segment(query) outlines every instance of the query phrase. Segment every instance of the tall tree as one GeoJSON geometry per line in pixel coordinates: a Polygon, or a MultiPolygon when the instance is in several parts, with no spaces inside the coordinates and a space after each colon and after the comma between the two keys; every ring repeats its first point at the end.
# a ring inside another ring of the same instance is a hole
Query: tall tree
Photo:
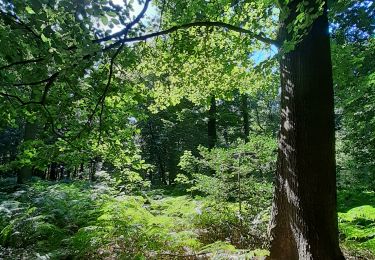
{"type": "Polygon", "coordinates": [[[292,41],[294,31],[290,29],[292,24],[301,13],[300,9],[305,3],[320,15],[312,21],[311,28],[307,28],[302,38],[290,51],[283,54],[280,61],[281,84],[282,88],[281,99],[281,127],[279,135],[279,142],[278,161],[273,206],[272,210],[271,233],[272,238],[270,259],[344,259],[339,247],[338,236],[336,204],[335,145],[332,70],[330,55],[330,48],[326,1],[319,7],[320,1],[307,1],[297,0],[286,2],[284,9],[279,37],[281,41],[292,41]]]}

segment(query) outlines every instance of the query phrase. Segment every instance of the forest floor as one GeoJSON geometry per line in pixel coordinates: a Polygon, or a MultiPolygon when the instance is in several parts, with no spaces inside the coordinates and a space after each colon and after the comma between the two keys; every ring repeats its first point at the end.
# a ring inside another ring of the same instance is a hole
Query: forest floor
{"type": "MultiPolygon", "coordinates": [[[[262,259],[268,254],[266,230],[269,217],[268,213],[269,209],[263,209],[256,214],[250,214],[249,207],[244,206],[244,211],[239,219],[238,207],[236,203],[223,202],[218,203],[206,198],[157,189],[130,196],[118,191],[110,185],[90,183],[83,181],[53,183],[42,181],[37,181],[27,185],[20,186],[12,185],[0,185],[0,259],[148,259],[262,259]]],[[[339,192],[338,201],[340,237],[342,247],[348,259],[375,259],[375,193],[351,190],[339,192]]]]}

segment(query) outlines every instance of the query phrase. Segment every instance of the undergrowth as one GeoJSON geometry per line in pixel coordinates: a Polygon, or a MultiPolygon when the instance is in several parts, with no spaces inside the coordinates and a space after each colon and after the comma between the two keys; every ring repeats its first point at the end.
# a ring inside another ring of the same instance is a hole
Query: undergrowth
{"type": "MultiPolygon", "coordinates": [[[[39,258],[50,259],[193,259],[200,258],[219,259],[240,258],[247,259],[268,254],[267,226],[269,221],[269,203],[257,206],[245,201],[239,213],[238,203],[216,202],[206,197],[183,195],[169,191],[153,190],[138,196],[123,193],[108,185],[77,181],[69,183],[57,183],[37,181],[28,185],[20,186],[2,186],[0,193],[0,259],[35,259],[39,258]]],[[[374,259],[375,251],[375,197],[373,192],[341,190],[338,195],[340,239],[343,250],[349,255],[363,259],[374,259]]]]}
{"type": "Polygon", "coordinates": [[[242,225],[240,230],[236,204],[230,203],[220,206],[224,210],[217,210],[219,206],[200,197],[194,199],[189,196],[168,196],[152,191],[141,196],[132,196],[119,192],[104,184],[91,184],[87,182],[55,183],[38,181],[26,186],[17,187],[12,191],[2,192],[0,202],[0,243],[3,250],[0,258],[9,259],[19,258],[26,251],[28,256],[43,257],[50,259],[64,259],[68,258],[81,259],[177,259],[181,257],[216,256],[222,259],[226,259],[225,255],[264,255],[265,251],[259,250],[253,251],[236,249],[232,243],[240,247],[239,238],[241,232],[250,230],[249,225],[242,225]]]}

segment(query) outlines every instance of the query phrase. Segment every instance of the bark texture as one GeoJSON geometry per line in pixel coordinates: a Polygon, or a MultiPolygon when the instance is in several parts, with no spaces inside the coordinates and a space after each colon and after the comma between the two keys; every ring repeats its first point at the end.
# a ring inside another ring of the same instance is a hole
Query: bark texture
{"type": "MultiPolygon", "coordinates": [[[[283,55],[280,61],[280,67],[282,91],[281,96],[281,126],[279,138],[278,161],[271,221],[271,250],[269,259],[286,259],[290,260],[299,259],[325,259],[329,260],[344,259],[339,247],[337,222],[336,197],[335,152],[334,127],[334,112],[332,72],[327,14],[325,9],[322,15],[315,20],[311,29],[301,42],[291,51],[283,55]]],[[[281,27],[280,34],[281,41],[287,37],[287,24],[291,22],[296,15],[293,9],[301,0],[296,0],[289,6],[290,16],[281,27]]]]}

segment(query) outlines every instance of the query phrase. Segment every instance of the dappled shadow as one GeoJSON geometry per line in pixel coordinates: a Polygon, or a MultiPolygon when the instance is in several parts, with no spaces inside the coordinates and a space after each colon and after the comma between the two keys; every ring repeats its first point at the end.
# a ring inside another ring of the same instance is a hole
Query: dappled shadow
{"type": "Polygon", "coordinates": [[[375,207],[375,192],[372,192],[360,190],[340,190],[342,191],[338,191],[338,203],[337,201],[338,212],[346,212],[351,209],[357,207],[365,205],[369,205],[373,207],[375,207]]]}
{"type": "MultiPolygon", "coordinates": [[[[354,188],[349,190],[338,190],[338,221],[340,233],[339,236],[343,247],[350,251],[350,254],[354,254],[361,257],[355,259],[373,259],[375,252],[375,192],[364,191],[363,189],[354,188]]],[[[349,257],[346,259],[354,259],[350,257],[349,257]]]]}
{"type": "Polygon", "coordinates": [[[364,205],[352,208],[345,213],[339,212],[338,217],[338,222],[340,234],[339,235],[342,247],[348,249],[351,254],[360,255],[365,257],[362,259],[372,259],[375,255],[375,207],[368,205],[364,205]]]}

